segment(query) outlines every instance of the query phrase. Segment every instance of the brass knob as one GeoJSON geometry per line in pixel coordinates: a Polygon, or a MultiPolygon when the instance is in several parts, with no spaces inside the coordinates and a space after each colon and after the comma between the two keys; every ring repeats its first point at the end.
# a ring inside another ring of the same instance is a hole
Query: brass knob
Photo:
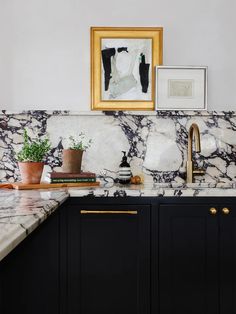
{"type": "Polygon", "coordinates": [[[210,212],[212,215],[216,215],[217,213],[217,209],[213,207],[211,209],[210,207],[210,212]]]}
{"type": "Polygon", "coordinates": [[[229,209],[225,207],[225,208],[222,209],[222,212],[226,215],[227,215],[231,212],[230,211],[229,209]]]}

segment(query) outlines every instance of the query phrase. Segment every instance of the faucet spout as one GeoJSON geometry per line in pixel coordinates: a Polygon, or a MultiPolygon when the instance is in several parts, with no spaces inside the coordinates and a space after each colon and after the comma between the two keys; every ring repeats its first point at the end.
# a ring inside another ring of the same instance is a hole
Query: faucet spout
{"type": "Polygon", "coordinates": [[[198,125],[195,123],[194,123],[190,126],[188,134],[188,145],[187,164],[187,183],[192,183],[193,181],[193,174],[202,174],[205,172],[202,170],[194,170],[193,167],[192,154],[193,156],[193,138],[194,140],[195,146],[195,150],[196,152],[200,152],[201,151],[200,134],[198,125]]]}
{"type": "Polygon", "coordinates": [[[195,143],[195,150],[196,152],[200,152],[201,151],[200,136],[199,128],[197,124],[195,123],[194,123],[190,126],[188,134],[188,160],[192,160],[192,145],[193,139],[194,137],[195,143]]]}

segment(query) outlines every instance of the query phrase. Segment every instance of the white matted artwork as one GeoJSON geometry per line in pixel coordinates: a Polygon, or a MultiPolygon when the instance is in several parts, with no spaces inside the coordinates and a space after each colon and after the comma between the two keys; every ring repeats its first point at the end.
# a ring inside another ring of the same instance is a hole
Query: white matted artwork
{"type": "Polygon", "coordinates": [[[185,66],[156,66],[156,110],[207,110],[207,66],[193,66],[189,67],[185,66]]]}
{"type": "Polygon", "coordinates": [[[141,100],[152,101],[152,95],[152,39],[113,38],[102,38],[101,43],[102,69],[101,74],[102,100],[123,100],[128,101],[141,100]]]}

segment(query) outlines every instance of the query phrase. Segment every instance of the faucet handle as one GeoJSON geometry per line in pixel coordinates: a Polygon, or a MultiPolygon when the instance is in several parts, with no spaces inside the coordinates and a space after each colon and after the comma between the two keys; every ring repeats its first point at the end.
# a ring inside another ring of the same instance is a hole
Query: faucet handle
{"type": "Polygon", "coordinates": [[[201,169],[195,169],[197,170],[193,170],[193,174],[202,175],[206,174],[205,173],[205,170],[201,169]]]}

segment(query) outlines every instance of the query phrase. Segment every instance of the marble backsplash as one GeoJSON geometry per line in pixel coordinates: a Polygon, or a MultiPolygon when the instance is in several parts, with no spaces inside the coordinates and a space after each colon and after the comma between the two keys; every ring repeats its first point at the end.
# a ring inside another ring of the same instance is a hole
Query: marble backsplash
{"type": "Polygon", "coordinates": [[[205,169],[205,175],[196,177],[196,181],[202,181],[206,182],[219,181],[227,182],[236,179],[236,112],[188,112],[176,111],[143,113],[119,112],[108,112],[98,113],[94,112],[90,114],[65,111],[31,111],[15,113],[4,111],[0,112],[0,181],[14,181],[20,179],[15,154],[21,147],[23,140],[23,129],[27,128],[30,136],[41,136],[48,135],[52,144],[52,148],[46,162],[45,171],[59,170],[61,166],[61,151],[66,145],[68,137],[84,132],[88,138],[92,138],[93,144],[84,154],[82,169],[91,171],[116,178],[118,169],[122,156],[121,151],[127,151],[133,175],[143,174],[145,182],[149,181],[160,182],[172,181],[181,182],[185,181],[186,175],[187,144],[188,130],[193,121],[198,124],[201,135],[201,153],[194,153],[194,160],[197,167],[205,169]]]}

